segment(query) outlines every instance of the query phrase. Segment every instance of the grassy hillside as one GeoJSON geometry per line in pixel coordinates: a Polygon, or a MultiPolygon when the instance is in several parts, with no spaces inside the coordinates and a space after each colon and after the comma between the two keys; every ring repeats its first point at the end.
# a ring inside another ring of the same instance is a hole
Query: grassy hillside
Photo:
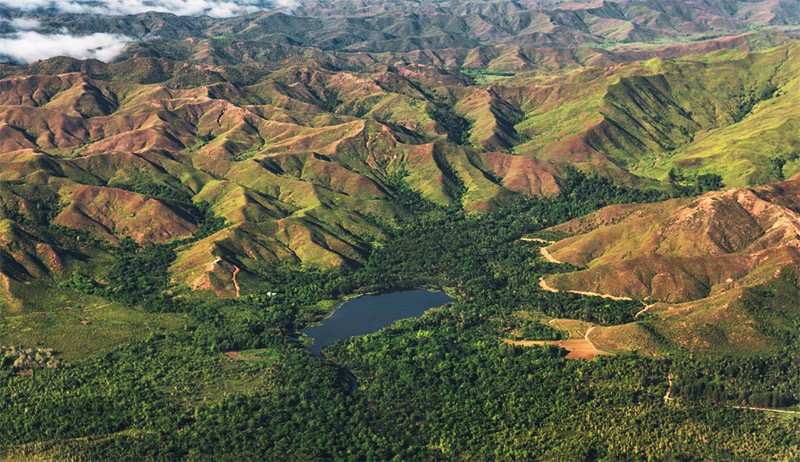
{"type": "Polygon", "coordinates": [[[516,153],[554,160],[566,158],[586,168],[622,178],[623,171],[647,178],[667,180],[671,171],[691,177],[711,173],[721,175],[725,184],[731,186],[745,186],[777,181],[791,176],[797,169],[795,113],[798,113],[795,87],[797,83],[797,45],[793,44],[758,53],[719,52],[701,56],[676,59],[657,59],[609,69],[578,70],[566,75],[567,79],[540,78],[527,85],[526,101],[519,101],[527,116],[514,128],[527,141],[514,148],[516,153]]]}
{"type": "MultiPolygon", "coordinates": [[[[358,70],[334,70],[323,60],[286,58],[284,68],[267,70],[247,84],[225,78],[228,67],[158,62],[178,73],[165,83],[129,83],[114,76],[146,71],[153,60],[133,59],[83,72],[54,72],[1,79],[0,120],[3,181],[24,183],[48,196],[56,213],[40,224],[78,229],[113,245],[126,236],[141,244],[175,242],[195,236],[200,225],[199,203],[224,221],[227,229],[180,246],[172,271],[177,284],[233,295],[233,267],[254,278],[265,261],[292,260],[311,266],[327,267],[358,264],[404,216],[415,212],[402,204],[400,182],[438,204],[485,211],[512,196],[554,195],[562,187],[565,169],[571,165],[633,186],[690,191],[712,174],[719,174],[724,185],[756,184],[785,178],[797,170],[795,112],[798,76],[796,42],[757,52],[723,51],[681,58],[658,58],[607,67],[587,67],[550,75],[521,71],[497,81],[479,82],[476,75],[425,64],[362,62],[358,70]],[[212,263],[221,258],[227,266],[212,263]]],[[[10,269],[4,273],[16,280],[22,277],[10,269]]]]}
{"type": "MultiPolygon", "coordinates": [[[[565,272],[544,277],[545,284],[554,289],[641,299],[646,308],[639,313],[661,337],[682,348],[709,351],[759,351],[786,340],[785,328],[793,332],[797,310],[798,286],[795,273],[800,261],[799,175],[785,182],[753,189],[709,193],[694,200],[684,199],[646,205],[613,206],[556,227],[550,231],[569,236],[543,249],[551,258],[575,266],[565,272]]],[[[620,332],[598,332],[612,348],[619,339],[620,332]]],[[[616,345],[636,345],[629,340],[616,345]]]]}

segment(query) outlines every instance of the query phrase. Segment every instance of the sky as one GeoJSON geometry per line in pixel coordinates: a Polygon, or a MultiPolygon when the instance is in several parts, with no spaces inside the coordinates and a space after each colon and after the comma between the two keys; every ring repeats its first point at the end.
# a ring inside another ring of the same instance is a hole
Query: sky
{"type": "Polygon", "coordinates": [[[15,10],[23,16],[12,19],[0,19],[6,28],[14,32],[0,35],[0,58],[7,57],[19,62],[27,63],[56,56],[68,56],[81,59],[91,58],[108,61],[119,55],[124,49],[126,44],[134,39],[122,35],[99,33],[87,35],[73,35],[65,31],[58,33],[36,31],[41,26],[37,20],[26,16],[45,11],[55,11],[61,13],[112,15],[140,14],[151,11],[172,13],[183,16],[194,16],[205,15],[218,18],[230,17],[273,8],[291,10],[300,6],[299,0],[276,0],[269,2],[262,0],[0,0],[0,6],[15,10]]]}

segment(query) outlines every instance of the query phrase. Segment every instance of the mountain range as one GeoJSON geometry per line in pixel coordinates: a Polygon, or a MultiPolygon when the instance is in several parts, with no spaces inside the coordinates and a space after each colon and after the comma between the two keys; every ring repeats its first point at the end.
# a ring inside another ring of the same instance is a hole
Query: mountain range
{"type": "Polygon", "coordinates": [[[263,460],[393,459],[712,460],[793,459],[800,444],[793,420],[800,400],[796,348],[800,325],[800,4],[795,0],[490,0],[446,1],[312,0],[302,1],[217,0],[41,1],[22,5],[0,0],[0,389],[0,441],[0,457],[91,460],[173,458],[263,460]],[[332,315],[348,297],[415,288],[446,290],[453,302],[373,334],[342,340],[312,356],[303,329],[332,315]],[[787,419],[769,417],[777,408],[787,419]]]}
{"type": "MultiPolygon", "coordinates": [[[[728,50],[676,58],[662,57],[548,73],[518,70],[506,75],[460,71],[432,64],[386,63],[347,54],[350,70],[332,70],[327,60],[337,56],[321,52],[318,57],[286,57],[271,69],[257,65],[259,73],[207,63],[136,57],[109,64],[55,58],[26,67],[6,67],[7,77],[0,82],[0,144],[5,206],[31,222],[34,205],[13,206],[32,198],[15,190],[23,185],[49,201],[56,225],[82,230],[93,237],[113,243],[128,236],[141,245],[188,237],[198,225],[191,204],[205,203],[229,225],[221,231],[181,249],[173,270],[181,283],[208,288],[207,275],[196,270],[222,256],[245,269],[261,260],[292,259],[311,265],[330,266],[355,264],[386,234],[376,221],[391,224],[411,212],[395,204],[397,174],[431,201],[477,210],[491,210],[495,201],[509,195],[556,195],[566,167],[571,166],[633,186],[665,188],[678,171],[683,182],[704,174],[719,174],[726,186],[744,186],[782,180],[800,170],[797,87],[800,82],[798,44],[790,41],[778,47],[748,52],[728,50]]],[[[43,236],[30,238],[30,245],[59,245],[43,236]]],[[[28,276],[7,269],[6,276],[21,281],[28,276]]],[[[760,37],[746,36],[734,43],[749,44],[760,37]]],[[[8,215],[12,227],[26,226],[8,215]]]]}

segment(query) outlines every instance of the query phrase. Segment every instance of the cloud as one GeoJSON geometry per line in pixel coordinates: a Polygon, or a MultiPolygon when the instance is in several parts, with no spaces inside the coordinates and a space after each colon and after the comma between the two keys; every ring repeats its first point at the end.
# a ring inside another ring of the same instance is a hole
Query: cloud
{"type": "Polygon", "coordinates": [[[301,2],[298,0],[275,0],[275,6],[280,9],[293,10],[298,8],[301,6],[301,2]]]}
{"type": "Polygon", "coordinates": [[[27,18],[22,17],[18,18],[15,18],[8,21],[16,30],[33,30],[40,29],[41,25],[40,21],[32,18],[27,18]]]}
{"type": "Polygon", "coordinates": [[[171,13],[183,16],[207,15],[214,17],[228,17],[250,13],[261,10],[268,9],[272,6],[282,9],[296,9],[300,4],[300,0],[146,0],[23,0],[0,0],[0,5],[15,9],[28,11],[45,10],[52,10],[63,13],[97,14],[106,15],[119,15],[136,14],[153,11],[171,13]]]}
{"type": "Polygon", "coordinates": [[[24,31],[5,36],[0,36],[0,56],[5,56],[17,62],[28,63],[57,56],[68,56],[80,59],[98,59],[102,61],[109,61],[121,53],[128,42],[133,40],[129,37],[113,34],[99,33],[83,36],[77,36],[66,34],[43,34],[31,31],[24,31]]]}
{"type": "Polygon", "coordinates": [[[41,28],[41,23],[37,19],[20,17],[18,18],[9,19],[5,18],[0,18],[0,24],[8,24],[11,31],[18,31],[35,30],[41,28]]]}

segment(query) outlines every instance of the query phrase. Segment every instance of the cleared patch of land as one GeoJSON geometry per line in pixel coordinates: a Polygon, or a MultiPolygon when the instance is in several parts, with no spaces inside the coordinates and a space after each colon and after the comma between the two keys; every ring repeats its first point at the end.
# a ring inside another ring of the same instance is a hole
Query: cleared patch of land
{"type": "Polygon", "coordinates": [[[613,353],[598,349],[590,339],[590,335],[597,326],[592,325],[581,321],[566,319],[551,319],[548,324],[560,330],[567,338],[560,340],[519,340],[503,339],[503,342],[516,346],[534,346],[553,345],[568,350],[567,359],[582,359],[591,360],[600,355],[613,355],[613,353]]]}
{"type": "Polygon", "coordinates": [[[280,353],[274,349],[267,348],[263,349],[253,349],[238,351],[232,351],[224,352],[224,355],[233,360],[253,362],[272,362],[278,359],[280,353]]]}

